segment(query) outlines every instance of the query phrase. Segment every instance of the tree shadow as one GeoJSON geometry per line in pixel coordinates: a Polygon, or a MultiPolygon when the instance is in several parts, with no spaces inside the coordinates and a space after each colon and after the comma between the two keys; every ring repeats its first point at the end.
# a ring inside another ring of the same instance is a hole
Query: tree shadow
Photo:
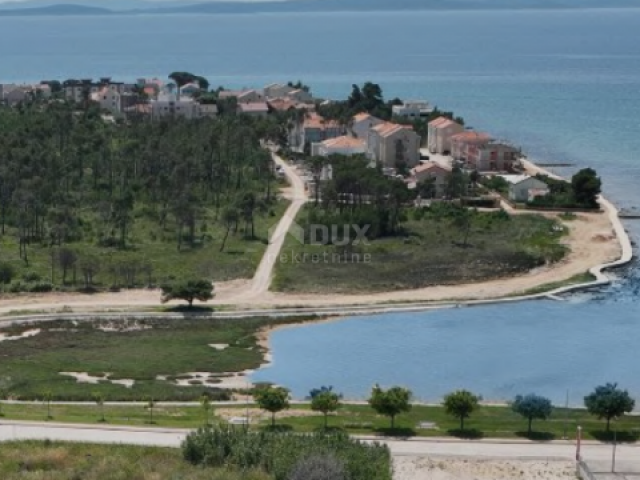
{"type": "Polygon", "coordinates": [[[640,438],[640,432],[636,431],[619,431],[615,432],[611,431],[598,430],[596,431],[589,431],[589,434],[595,439],[602,442],[613,442],[614,440],[619,443],[633,443],[637,442],[640,438]]]}
{"type": "Polygon", "coordinates": [[[329,434],[327,435],[333,434],[344,433],[345,431],[346,430],[341,427],[333,426],[326,426],[328,427],[321,426],[323,427],[318,427],[314,429],[314,432],[324,434],[329,434]]]}
{"type": "Polygon", "coordinates": [[[385,436],[403,438],[408,438],[418,435],[414,429],[405,427],[397,427],[393,428],[387,427],[381,427],[373,429],[374,432],[385,436]]]}
{"type": "Polygon", "coordinates": [[[265,432],[272,433],[288,433],[293,431],[293,427],[291,425],[285,424],[277,424],[275,425],[270,425],[262,427],[261,430],[265,432]]]}
{"type": "Polygon", "coordinates": [[[529,440],[542,442],[551,441],[556,439],[556,434],[549,432],[544,432],[534,431],[530,432],[524,431],[518,431],[514,434],[519,437],[528,439],[529,440]]]}
{"type": "Polygon", "coordinates": [[[208,315],[215,311],[215,308],[211,306],[200,305],[196,305],[192,306],[182,304],[169,307],[165,309],[166,312],[175,313],[181,313],[187,316],[197,316],[208,315]]]}
{"type": "Polygon", "coordinates": [[[457,438],[468,439],[479,439],[484,438],[484,434],[482,431],[475,429],[466,429],[462,430],[458,429],[451,429],[446,432],[450,435],[457,438]]]}

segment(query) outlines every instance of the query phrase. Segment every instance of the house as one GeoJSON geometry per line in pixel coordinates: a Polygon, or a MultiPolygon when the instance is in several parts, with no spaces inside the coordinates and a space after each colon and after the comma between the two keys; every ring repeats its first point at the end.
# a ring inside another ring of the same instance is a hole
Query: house
{"type": "Polygon", "coordinates": [[[412,167],[419,163],[420,155],[420,136],[416,134],[410,126],[396,124],[389,122],[385,122],[374,127],[370,130],[367,139],[367,156],[372,160],[374,160],[383,167],[395,168],[412,167]]]}
{"type": "Polygon", "coordinates": [[[296,89],[286,94],[286,98],[302,103],[313,103],[313,96],[307,91],[303,89],[296,89]]]}
{"type": "Polygon", "coordinates": [[[237,107],[237,111],[239,114],[248,115],[254,117],[266,117],[269,111],[269,107],[266,102],[262,101],[256,101],[258,102],[242,103],[238,103],[237,107]]]}
{"type": "Polygon", "coordinates": [[[133,91],[134,85],[121,82],[113,82],[110,77],[101,77],[98,82],[95,82],[91,79],[80,79],[82,80],[73,79],[67,80],[62,83],[62,87],[64,92],[65,98],[78,102],[82,102],[86,99],[91,99],[91,95],[103,90],[105,87],[120,94],[133,91]]]}
{"type": "Polygon", "coordinates": [[[315,112],[308,112],[304,117],[302,121],[293,126],[289,134],[289,144],[292,149],[301,151],[308,145],[344,135],[346,131],[345,127],[335,120],[327,120],[315,112]]]}
{"type": "Polygon", "coordinates": [[[451,154],[454,160],[466,162],[468,157],[475,155],[475,150],[487,144],[492,141],[491,135],[481,132],[469,131],[465,131],[460,133],[452,135],[450,138],[451,142],[451,154]]]}
{"type": "Polygon", "coordinates": [[[363,140],[350,136],[346,135],[326,140],[318,143],[313,143],[311,147],[311,154],[314,155],[327,157],[335,154],[348,156],[366,153],[366,147],[363,140]]]}
{"type": "Polygon", "coordinates": [[[277,111],[284,112],[292,110],[304,110],[311,111],[316,109],[314,104],[301,103],[291,99],[285,98],[275,98],[267,100],[268,105],[272,110],[277,111]]]}
{"type": "Polygon", "coordinates": [[[427,117],[435,110],[425,101],[406,101],[401,105],[396,105],[392,106],[392,115],[398,117],[412,119],[417,119],[427,117]]]}
{"type": "Polygon", "coordinates": [[[264,96],[259,92],[255,90],[251,89],[247,89],[243,90],[224,90],[218,93],[218,99],[223,99],[236,98],[238,103],[251,103],[264,102],[265,100],[264,96]]]}
{"type": "Polygon", "coordinates": [[[369,134],[369,132],[372,128],[385,122],[382,120],[367,113],[359,113],[353,117],[351,124],[350,129],[353,135],[359,139],[366,140],[369,134]]]}
{"type": "Polygon", "coordinates": [[[296,89],[288,85],[279,84],[275,83],[266,86],[263,90],[264,96],[268,99],[282,98],[286,96],[291,92],[295,91],[296,89]]]}
{"type": "Polygon", "coordinates": [[[464,132],[464,127],[458,123],[446,117],[438,117],[438,118],[428,123],[427,146],[431,153],[444,154],[450,153],[452,149],[451,142],[451,136],[464,132]]]}
{"type": "Polygon", "coordinates": [[[9,84],[0,85],[0,103],[5,103],[10,106],[16,105],[26,100],[30,97],[31,91],[31,87],[24,85],[9,84]]]}
{"type": "Polygon", "coordinates": [[[481,172],[492,171],[513,171],[514,164],[518,161],[521,155],[520,150],[510,145],[504,143],[492,141],[488,143],[478,145],[477,148],[468,148],[467,151],[465,161],[467,167],[481,172]]]}
{"type": "Polygon", "coordinates": [[[188,96],[190,97],[198,93],[202,90],[199,84],[194,82],[191,82],[186,84],[179,88],[180,94],[182,96],[188,96]]]}
{"type": "Polygon", "coordinates": [[[198,104],[199,106],[200,113],[200,117],[215,118],[218,114],[218,109],[217,105],[214,103],[212,104],[198,104]]]}
{"type": "Polygon", "coordinates": [[[201,109],[199,104],[189,97],[183,98],[179,98],[175,95],[169,94],[170,95],[164,94],[159,96],[157,100],[153,100],[150,102],[152,119],[156,120],[165,117],[182,117],[186,119],[193,119],[201,117],[201,109]]]}
{"type": "Polygon", "coordinates": [[[107,110],[114,114],[119,114],[122,108],[121,101],[121,94],[116,90],[105,86],[100,90],[91,94],[90,97],[92,101],[99,103],[102,110],[107,110]]]}
{"type": "Polygon", "coordinates": [[[533,200],[537,196],[544,196],[549,194],[549,189],[548,185],[537,178],[526,175],[501,175],[501,177],[509,183],[509,188],[508,197],[511,202],[528,202],[533,200]]]}
{"type": "Polygon", "coordinates": [[[433,183],[433,194],[434,198],[437,198],[445,196],[448,180],[451,173],[451,170],[442,165],[435,162],[431,162],[427,161],[422,163],[411,170],[411,175],[416,185],[430,179],[433,183]]]}

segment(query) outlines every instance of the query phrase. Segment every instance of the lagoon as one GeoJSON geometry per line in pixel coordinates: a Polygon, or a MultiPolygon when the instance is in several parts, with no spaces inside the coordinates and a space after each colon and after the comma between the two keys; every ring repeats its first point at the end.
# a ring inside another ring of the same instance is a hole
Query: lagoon
{"type": "MultiPolygon", "coordinates": [[[[622,207],[640,206],[640,9],[583,11],[341,13],[264,15],[59,17],[0,18],[0,81],[35,81],[47,78],[110,76],[129,81],[141,76],[165,77],[172,70],[190,70],[208,77],[213,86],[242,87],[299,79],[312,85],[318,96],[345,97],[353,83],[371,80],[381,84],[387,97],[422,98],[465,117],[469,125],[520,144],[533,160],[591,166],[603,176],[606,195],[622,207]]],[[[287,385],[299,398],[318,385],[331,384],[351,398],[364,398],[375,381],[387,385],[401,383],[411,387],[421,399],[435,401],[452,388],[467,387],[494,401],[533,391],[550,396],[557,403],[563,403],[568,389],[571,404],[581,404],[581,397],[597,383],[615,380],[640,397],[640,365],[637,361],[640,341],[640,273],[634,265],[618,273],[620,278],[610,287],[594,293],[573,296],[562,302],[544,301],[360,318],[276,331],[272,337],[274,364],[254,374],[254,380],[267,380],[287,385]]],[[[626,223],[634,239],[640,239],[640,221],[626,223]]]]}

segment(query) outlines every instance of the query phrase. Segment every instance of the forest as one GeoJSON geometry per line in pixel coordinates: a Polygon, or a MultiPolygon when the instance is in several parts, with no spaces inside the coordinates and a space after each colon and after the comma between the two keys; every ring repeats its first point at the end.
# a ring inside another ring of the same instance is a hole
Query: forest
{"type": "Polygon", "coordinates": [[[141,119],[114,122],[104,118],[98,108],[90,105],[82,107],[61,101],[23,105],[15,109],[0,107],[0,284],[8,291],[46,291],[55,288],[114,288],[152,285],[197,274],[216,280],[251,276],[266,244],[267,230],[284,208],[276,199],[277,189],[269,152],[259,143],[275,126],[233,116],[225,116],[215,119],[183,120],[176,118],[153,122],[141,119]]]}

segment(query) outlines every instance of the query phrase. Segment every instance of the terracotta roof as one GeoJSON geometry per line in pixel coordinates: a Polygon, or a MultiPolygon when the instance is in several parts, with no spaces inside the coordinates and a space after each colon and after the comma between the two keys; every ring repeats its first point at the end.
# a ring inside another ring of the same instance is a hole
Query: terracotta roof
{"type": "Polygon", "coordinates": [[[354,122],[358,122],[371,119],[372,120],[380,122],[384,122],[382,120],[368,113],[364,112],[356,114],[353,118],[354,122]]]}
{"type": "Polygon", "coordinates": [[[487,142],[491,140],[491,136],[489,134],[482,132],[469,131],[465,131],[454,135],[451,138],[452,141],[459,141],[467,143],[483,143],[487,142]]]}
{"type": "Polygon", "coordinates": [[[314,128],[318,129],[335,128],[340,127],[339,121],[331,120],[326,120],[321,116],[317,113],[311,112],[306,115],[303,124],[304,128],[314,128]]]}
{"type": "Polygon", "coordinates": [[[364,147],[364,142],[361,140],[354,137],[348,136],[342,136],[326,140],[321,144],[328,148],[355,148],[364,147]]]}
{"type": "Polygon", "coordinates": [[[244,113],[255,112],[268,112],[268,106],[266,102],[255,102],[251,103],[238,104],[240,111],[244,113]]]}
{"type": "Polygon", "coordinates": [[[431,171],[435,172],[438,171],[445,173],[450,173],[451,170],[435,162],[425,162],[412,169],[412,173],[416,174],[419,173],[431,171]]]}
{"type": "Polygon", "coordinates": [[[152,86],[145,86],[143,90],[147,95],[152,96],[156,94],[156,88],[152,86]]]}
{"type": "Polygon", "coordinates": [[[438,118],[430,122],[429,121],[429,126],[436,128],[444,128],[458,123],[446,117],[438,117],[438,118]]]}
{"type": "Polygon", "coordinates": [[[376,132],[382,137],[387,137],[396,133],[402,130],[409,130],[413,131],[413,127],[409,125],[402,125],[390,122],[386,122],[371,128],[376,132]]]}

